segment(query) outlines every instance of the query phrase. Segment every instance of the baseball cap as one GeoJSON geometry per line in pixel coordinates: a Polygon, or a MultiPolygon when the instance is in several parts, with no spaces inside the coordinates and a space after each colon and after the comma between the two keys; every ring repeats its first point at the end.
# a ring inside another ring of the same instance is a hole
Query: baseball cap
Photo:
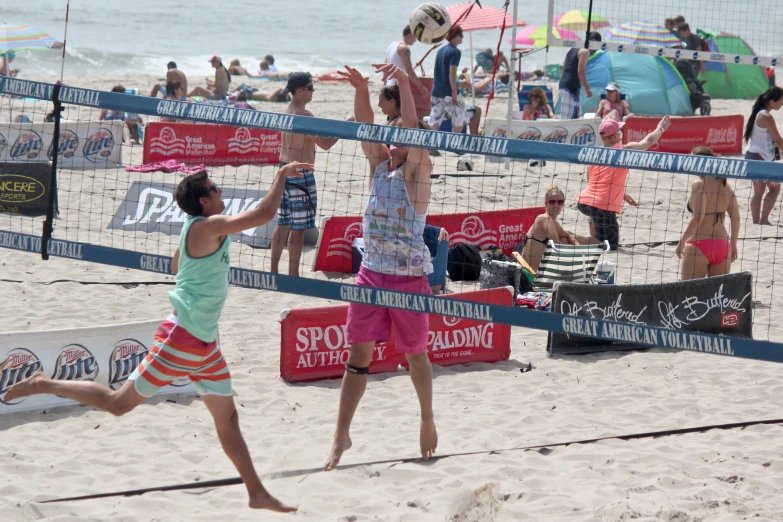
{"type": "Polygon", "coordinates": [[[281,95],[286,95],[295,92],[296,89],[305,87],[313,81],[310,73],[306,72],[293,72],[288,77],[286,86],[281,93],[281,95]]]}
{"type": "Polygon", "coordinates": [[[221,57],[217,55],[214,55],[207,61],[212,62],[216,61],[222,63],[222,59],[221,57]]]}
{"type": "Polygon", "coordinates": [[[615,91],[619,92],[619,90],[618,86],[613,83],[609,83],[606,87],[605,90],[608,91],[615,91]]]}
{"type": "Polygon", "coordinates": [[[600,125],[598,130],[599,134],[609,136],[613,135],[622,129],[626,122],[619,122],[610,118],[606,118],[600,125]]]}

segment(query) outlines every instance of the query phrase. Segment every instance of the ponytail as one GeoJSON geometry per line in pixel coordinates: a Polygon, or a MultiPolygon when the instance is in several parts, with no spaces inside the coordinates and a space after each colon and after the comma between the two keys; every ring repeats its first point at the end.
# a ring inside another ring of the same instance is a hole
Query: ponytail
{"type": "Polygon", "coordinates": [[[751,138],[757,115],[761,110],[766,108],[767,104],[772,101],[778,101],[783,95],[783,90],[779,87],[772,87],[760,95],[758,97],[753,106],[751,114],[747,122],[744,137],[745,142],[748,143],[751,138]]]}

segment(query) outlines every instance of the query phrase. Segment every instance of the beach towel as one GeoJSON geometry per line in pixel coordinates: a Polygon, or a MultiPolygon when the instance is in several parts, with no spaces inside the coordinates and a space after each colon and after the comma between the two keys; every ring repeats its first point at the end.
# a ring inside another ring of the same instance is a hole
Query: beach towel
{"type": "Polygon", "coordinates": [[[187,174],[197,172],[205,168],[205,164],[200,164],[196,166],[190,167],[178,160],[170,159],[163,161],[127,167],[126,171],[131,172],[150,172],[161,171],[167,173],[179,171],[183,172],[187,174]]]}

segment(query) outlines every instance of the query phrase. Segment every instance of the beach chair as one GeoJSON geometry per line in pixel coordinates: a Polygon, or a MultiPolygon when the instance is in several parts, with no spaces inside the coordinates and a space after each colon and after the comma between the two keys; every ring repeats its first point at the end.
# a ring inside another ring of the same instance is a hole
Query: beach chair
{"type": "Polygon", "coordinates": [[[448,258],[449,242],[448,240],[438,241],[437,254],[433,260],[432,258],[433,272],[428,275],[428,281],[433,293],[439,293],[445,291],[448,258]]]}
{"type": "Polygon", "coordinates": [[[577,283],[590,283],[595,269],[602,254],[609,250],[609,244],[607,240],[603,244],[585,245],[557,245],[550,239],[535,276],[534,285],[537,289],[551,288],[558,281],[577,283]]]}
{"type": "Polygon", "coordinates": [[[524,105],[529,104],[529,94],[533,89],[537,88],[541,88],[545,92],[548,104],[554,107],[553,94],[549,87],[543,84],[539,85],[532,84],[523,84],[520,91],[518,92],[519,110],[523,110],[524,105]]]}

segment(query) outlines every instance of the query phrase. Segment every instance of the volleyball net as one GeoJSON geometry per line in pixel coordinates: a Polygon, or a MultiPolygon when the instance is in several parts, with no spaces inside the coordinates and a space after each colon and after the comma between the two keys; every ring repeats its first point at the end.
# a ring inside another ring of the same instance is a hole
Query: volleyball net
{"type": "MultiPolygon", "coordinates": [[[[615,264],[616,284],[655,285],[677,282],[680,264],[674,249],[691,216],[685,209],[694,176],[726,177],[737,195],[742,216],[738,258],[731,272],[752,272],[752,295],[745,304],[753,311],[753,337],[772,342],[781,306],[775,296],[777,251],[783,236],[776,228],[753,226],[748,211],[751,196],[750,181],[783,181],[783,170],[777,163],[595,147],[597,135],[586,122],[575,138],[538,141],[505,138],[502,129],[486,137],[289,115],[215,104],[167,100],[3,78],[0,87],[4,104],[0,118],[0,204],[0,247],[122,267],[171,275],[171,261],[185,217],[173,197],[173,190],[194,162],[174,159],[185,154],[214,165],[206,166],[211,179],[221,187],[227,215],[254,208],[263,200],[276,173],[279,133],[339,139],[329,149],[316,152],[317,230],[307,231],[298,277],[288,276],[287,251],[283,252],[279,274],[270,273],[273,223],[232,236],[230,283],[238,286],[348,302],[354,301],[502,323],[558,333],[577,333],[611,340],[630,335],[641,344],[699,350],[694,341],[673,343],[665,340],[675,329],[633,324],[634,332],[596,329],[594,324],[614,326],[622,314],[604,312],[595,323],[561,314],[524,309],[491,301],[465,301],[451,297],[420,298],[403,290],[359,290],[353,283],[363,210],[369,197],[368,166],[361,143],[378,143],[429,149],[433,166],[427,222],[448,231],[451,246],[464,242],[482,249],[496,247],[511,259],[537,216],[545,212],[544,194],[554,183],[564,195],[565,207],[559,218],[565,229],[579,236],[590,236],[589,219],[576,209],[578,196],[585,189],[588,166],[605,166],[631,169],[625,191],[638,202],[638,208],[626,207],[620,215],[620,249],[603,252],[601,259],[615,264]],[[144,121],[144,145],[131,145],[135,135],[129,127],[138,118],[144,121]],[[125,116],[125,122],[105,119],[112,113],[125,116]],[[56,99],[63,109],[60,117],[49,100],[56,99]],[[48,162],[56,162],[54,175],[48,162]]],[[[783,361],[783,353],[767,349],[774,345],[739,337],[732,340],[731,354],[783,361]]],[[[445,281],[450,292],[478,290],[482,281],[445,281]]],[[[709,295],[699,302],[713,308],[724,305],[721,295],[709,295]]],[[[717,342],[721,335],[686,333],[694,338],[717,342]]],[[[769,219],[781,223],[779,205],[769,219]]],[[[433,257],[436,267],[444,261],[439,250],[433,257]]]]}
{"type": "Polygon", "coordinates": [[[622,0],[549,0],[547,23],[549,27],[547,45],[554,47],[584,48],[587,44],[590,49],[728,64],[776,66],[779,62],[783,39],[776,29],[783,17],[783,6],[771,4],[757,7],[735,2],[697,0],[685,3],[672,0],[662,0],[654,2],[630,2],[622,0]],[[695,49],[684,43],[685,39],[675,27],[667,27],[666,20],[682,17],[692,33],[703,40],[702,49],[695,49]],[[587,19],[590,18],[590,28],[602,34],[602,41],[586,42],[587,19]]]}

